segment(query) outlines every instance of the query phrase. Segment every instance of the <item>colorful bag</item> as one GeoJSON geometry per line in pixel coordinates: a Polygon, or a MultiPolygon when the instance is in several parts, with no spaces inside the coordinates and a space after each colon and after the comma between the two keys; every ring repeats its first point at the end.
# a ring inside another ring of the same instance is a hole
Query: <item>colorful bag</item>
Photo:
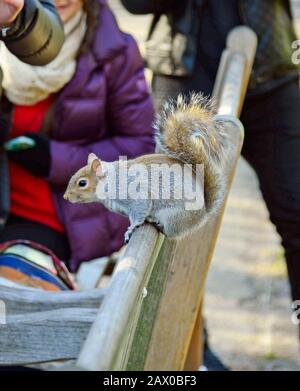
{"type": "Polygon", "coordinates": [[[34,242],[26,240],[14,240],[0,244],[0,278],[4,279],[12,283],[28,287],[41,289],[49,291],[55,291],[74,290],[75,286],[71,275],[62,261],[59,260],[51,250],[44,246],[34,242]]]}

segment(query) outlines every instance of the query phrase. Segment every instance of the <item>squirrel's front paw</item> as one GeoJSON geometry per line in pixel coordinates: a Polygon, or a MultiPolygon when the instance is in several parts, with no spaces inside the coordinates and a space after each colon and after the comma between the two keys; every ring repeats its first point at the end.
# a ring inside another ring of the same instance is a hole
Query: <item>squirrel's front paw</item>
{"type": "Polygon", "coordinates": [[[135,230],[136,229],[141,226],[142,222],[141,224],[139,223],[135,223],[137,224],[133,224],[129,226],[124,236],[124,240],[126,245],[129,241],[132,235],[135,230]]]}
{"type": "Polygon", "coordinates": [[[129,229],[128,229],[124,235],[124,240],[125,244],[128,244],[129,241],[133,232],[133,230],[129,229]]]}

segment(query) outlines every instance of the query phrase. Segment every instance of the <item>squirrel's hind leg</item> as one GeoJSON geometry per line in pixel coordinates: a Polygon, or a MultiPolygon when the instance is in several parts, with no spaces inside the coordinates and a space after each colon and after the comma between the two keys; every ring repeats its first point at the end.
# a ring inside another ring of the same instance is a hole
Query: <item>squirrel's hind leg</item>
{"type": "Polygon", "coordinates": [[[164,227],[163,233],[171,239],[179,239],[191,233],[196,229],[202,225],[200,220],[203,220],[203,211],[195,211],[185,212],[181,211],[181,212],[168,215],[168,217],[165,222],[164,227]]]}
{"type": "Polygon", "coordinates": [[[150,213],[152,206],[152,202],[149,200],[139,200],[139,201],[136,205],[136,207],[129,217],[130,221],[130,225],[125,233],[124,238],[126,245],[129,241],[131,236],[135,229],[144,224],[146,220],[150,213]]]}

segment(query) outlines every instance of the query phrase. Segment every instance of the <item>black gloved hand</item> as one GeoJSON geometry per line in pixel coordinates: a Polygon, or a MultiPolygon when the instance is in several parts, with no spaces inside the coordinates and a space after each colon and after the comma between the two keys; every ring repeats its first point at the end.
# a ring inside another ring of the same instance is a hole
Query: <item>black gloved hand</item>
{"type": "Polygon", "coordinates": [[[8,153],[9,159],[11,159],[29,171],[33,174],[37,176],[43,177],[47,177],[49,174],[51,164],[50,147],[50,143],[48,138],[44,134],[27,132],[24,136],[29,137],[35,141],[36,145],[32,148],[24,150],[18,151],[9,151],[8,153]]]}

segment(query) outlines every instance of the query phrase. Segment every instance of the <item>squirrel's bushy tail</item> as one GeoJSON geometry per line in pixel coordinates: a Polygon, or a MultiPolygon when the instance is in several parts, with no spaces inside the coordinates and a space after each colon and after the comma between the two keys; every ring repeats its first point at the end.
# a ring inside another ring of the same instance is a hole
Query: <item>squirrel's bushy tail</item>
{"type": "Polygon", "coordinates": [[[225,181],[220,174],[225,160],[228,142],[228,138],[222,122],[215,119],[216,111],[214,101],[205,97],[201,94],[192,94],[189,98],[184,98],[181,94],[174,100],[167,101],[164,105],[162,111],[157,116],[155,124],[156,132],[156,141],[158,152],[162,153],[186,163],[193,164],[204,164],[204,187],[206,207],[208,212],[215,210],[223,199],[224,195],[225,181]]]}

